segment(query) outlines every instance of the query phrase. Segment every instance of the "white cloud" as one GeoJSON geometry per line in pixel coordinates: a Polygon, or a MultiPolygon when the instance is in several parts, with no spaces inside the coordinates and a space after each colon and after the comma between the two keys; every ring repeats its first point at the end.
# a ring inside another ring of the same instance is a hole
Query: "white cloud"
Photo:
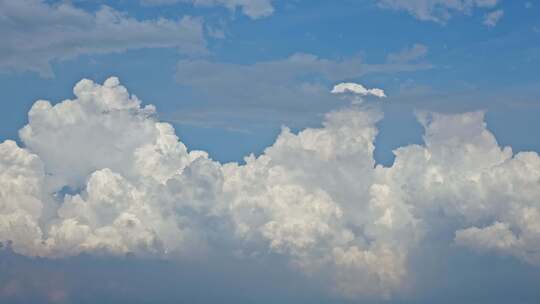
{"type": "Polygon", "coordinates": [[[191,3],[196,6],[222,6],[228,9],[233,10],[240,8],[244,14],[253,19],[263,18],[272,15],[274,11],[272,4],[272,0],[141,0],[141,4],[152,6],[165,5],[169,5],[182,2],[185,3],[191,3]]]}
{"type": "MultiPolygon", "coordinates": [[[[173,129],[169,124],[157,122],[153,117],[154,110],[153,106],[140,107],[140,102],[118,83],[117,78],[109,78],[102,86],[83,79],[74,88],[75,100],[66,100],[53,106],[47,101],[37,101],[29,112],[29,124],[20,130],[20,136],[27,149],[39,154],[37,161],[44,161],[42,168],[46,175],[45,181],[36,186],[36,193],[44,193],[47,200],[41,200],[42,208],[54,208],[54,220],[40,227],[41,233],[46,230],[47,238],[42,241],[38,234],[24,246],[31,248],[33,254],[51,256],[73,255],[85,251],[93,252],[100,251],[116,254],[134,253],[155,256],[181,254],[185,250],[195,250],[199,241],[190,224],[195,219],[170,216],[177,209],[185,208],[204,213],[210,212],[204,202],[211,199],[209,192],[215,185],[219,185],[220,173],[216,164],[209,160],[204,152],[194,151],[189,152],[176,136],[173,129]],[[63,193],[64,189],[84,189],[79,194],[56,197],[53,193],[63,193]]],[[[20,153],[29,153],[8,142],[7,147],[20,153]]],[[[8,195],[7,202],[12,200],[8,195]]],[[[36,220],[32,225],[38,225],[36,220]]]]}
{"type": "Polygon", "coordinates": [[[493,27],[497,25],[497,24],[503,16],[504,15],[504,11],[501,9],[497,10],[496,10],[485,15],[484,18],[483,24],[489,27],[493,27]]]}
{"type": "Polygon", "coordinates": [[[23,254],[32,254],[34,247],[38,245],[43,236],[40,228],[37,223],[44,213],[43,199],[45,198],[45,192],[43,191],[45,175],[42,163],[38,156],[18,147],[15,142],[9,140],[0,144],[0,240],[18,240],[13,245],[15,250],[23,254]]]}
{"type": "Polygon", "coordinates": [[[348,82],[346,83],[340,83],[334,86],[331,93],[336,94],[344,94],[349,93],[362,96],[367,96],[371,95],[380,98],[385,98],[386,96],[382,89],[376,88],[366,89],[363,85],[355,83],[348,82]]]}
{"type": "Polygon", "coordinates": [[[14,251],[27,255],[61,257],[82,253],[122,255],[133,253],[137,256],[157,258],[203,258],[210,252],[235,256],[239,259],[266,259],[278,254],[311,278],[322,281],[340,296],[355,298],[369,297],[388,298],[405,291],[418,270],[408,262],[422,248],[430,248],[428,234],[446,232],[454,236],[439,241],[462,245],[481,252],[493,252],[513,256],[535,265],[540,265],[540,186],[540,156],[534,152],[512,153],[511,148],[501,148],[485,125],[483,112],[456,114],[419,113],[418,118],[425,128],[424,145],[406,145],[395,150],[395,163],[390,167],[377,166],[373,158],[377,125],[383,114],[375,108],[352,106],[328,113],[321,128],[308,128],[296,134],[285,127],[274,143],[259,156],[248,156],[243,164],[221,164],[211,160],[205,152],[188,150],[179,140],[171,126],[156,120],[153,106],[144,106],[113,78],[101,85],[84,79],[74,87],[75,98],[52,105],[46,101],[37,101],[29,112],[29,124],[21,130],[22,148],[11,140],[0,144],[0,242],[12,240],[14,251]]]}
{"type": "Polygon", "coordinates": [[[94,54],[120,52],[130,49],[170,47],[177,48],[180,52],[188,54],[200,54],[206,52],[206,48],[202,23],[199,19],[184,17],[178,20],[165,19],[161,18],[154,20],[138,20],[104,5],[95,12],[91,13],[75,7],[66,2],[53,5],[40,0],[26,0],[16,1],[0,0],[0,34],[2,41],[0,48],[0,68],[10,70],[39,72],[43,76],[51,76],[53,73],[50,65],[53,61],[68,59],[84,54],[94,54]]]}
{"type": "Polygon", "coordinates": [[[537,265],[539,261],[537,240],[540,236],[538,228],[540,207],[537,202],[540,194],[540,190],[537,186],[540,181],[540,156],[534,152],[523,152],[513,155],[510,147],[500,148],[492,134],[487,129],[483,120],[484,114],[480,112],[456,115],[420,114],[420,120],[426,128],[425,147],[415,146],[402,147],[395,151],[396,160],[389,172],[395,181],[400,180],[399,188],[406,189],[406,197],[416,206],[416,215],[432,223],[431,230],[437,230],[435,213],[440,211],[457,222],[460,217],[464,220],[463,227],[456,231],[456,243],[479,250],[499,252],[503,254],[510,254],[537,265]]]}
{"type": "Polygon", "coordinates": [[[378,5],[383,8],[405,11],[414,16],[418,19],[424,21],[432,21],[440,23],[445,23],[455,14],[469,14],[473,9],[477,8],[482,9],[491,8],[497,5],[499,1],[497,0],[378,0],[378,5]]]}
{"type": "Polygon", "coordinates": [[[517,239],[507,223],[496,222],[482,229],[474,227],[461,230],[456,232],[456,243],[467,246],[480,251],[496,250],[504,252],[509,251],[513,248],[520,245],[520,240],[517,239]]]}

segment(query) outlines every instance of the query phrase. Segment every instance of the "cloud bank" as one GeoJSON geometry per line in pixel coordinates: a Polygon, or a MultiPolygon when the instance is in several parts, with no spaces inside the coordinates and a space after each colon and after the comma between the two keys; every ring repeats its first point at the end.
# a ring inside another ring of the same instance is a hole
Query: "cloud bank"
{"type": "Polygon", "coordinates": [[[243,164],[233,163],[219,164],[202,151],[191,151],[180,141],[171,125],[158,121],[153,106],[144,105],[113,77],[100,84],[82,79],[74,88],[75,98],[55,104],[42,100],[35,102],[28,115],[29,124],[20,130],[22,147],[10,139],[0,144],[0,241],[18,254],[59,259],[82,254],[122,256],[129,255],[144,259],[167,259],[183,261],[218,254],[231,256],[238,260],[265,260],[278,256],[287,260],[291,268],[300,271],[310,280],[324,281],[329,293],[342,297],[389,299],[410,289],[417,270],[409,263],[420,248],[429,248],[430,235],[449,232],[451,237],[442,240],[468,250],[510,256],[535,266],[540,265],[540,156],[534,152],[512,153],[511,147],[499,147],[493,134],[487,129],[482,112],[447,115],[423,112],[416,115],[425,129],[424,144],[403,146],[394,151],[396,158],[391,168],[376,164],[373,157],[376,123],[384,116],[377,108],[369,105],[347,107],[327,114],[321,128],[308,128],[296,134],[284,127],[274,143],[259,156],[249,155],[243,164]]]}

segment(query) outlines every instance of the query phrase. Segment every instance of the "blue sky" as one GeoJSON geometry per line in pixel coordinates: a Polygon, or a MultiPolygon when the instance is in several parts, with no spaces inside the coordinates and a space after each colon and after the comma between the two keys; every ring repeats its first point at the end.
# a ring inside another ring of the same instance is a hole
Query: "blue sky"
{"type": "Polygon", "coordinates": [[[185,301],[208,303],[220,298],[232,302],[335,303],[456,303],[537,303],[540,297],[534,286],[540,275],[538,250],[540,211],[538,156],[540,149],[540,2],[533,0],[122,0],[112,1],[0,0],[0,144],[0,187],[0,218],[0,294],[0,298],[10,302],[60,303],[127,300],[146,304],[153,298],[166,303],[185,301]],[[354,83],[384,90],[387,98],[363,97],[361,105],[350,105],[355,96],[330,93],[338,83],[354,83]],[[386,271],[351,257],[358,249],[387,259],[379,263],[395,265],[386,271]],[[141,223],[141,240],[132,241],[117,225],[130,216],[127,226],[141,223]],[[101,273],[111,277],[110,282],[85,290],[84,273],[97,283],[101,273]],[[159,286],[159,272],[168,283],[175,280],[185,287],[159,286]],[[348,273],[344,261],[355,261],[358,272],[348,273]],[[123,94],[123,86],[140,100],[140,106],[123,94]],[[376,226],[389,218],[392,229],[376,226]],[[113,229],[122,240],[111,244],[113,229]],[[32,223],[21,223],[20,209],[32,223]],[[73,222],[87,228],[71,231],[73,222]],[[67,98],[82,108],[73,111],[67,98]],[[55,278],[52,283],[43,283],[49,275],[55,278]],[[170,123],[174,132],[158,123],[170,123]],[[75,236],[87,232],[86,240],[75,236]],[[29,234],[37,228],[39,237],[29,234]]]}

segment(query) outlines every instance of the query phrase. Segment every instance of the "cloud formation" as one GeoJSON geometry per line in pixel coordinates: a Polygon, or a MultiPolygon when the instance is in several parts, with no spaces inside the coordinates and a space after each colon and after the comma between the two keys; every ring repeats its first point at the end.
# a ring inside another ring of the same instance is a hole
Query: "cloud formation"
{"type": "Polygon", "coordinates": [[[141,0],[141,4],[150,6],[169,5],[177,3],[191,3],[196,6],[222,6],[232,11],[238,8],[240,8],[245,15],[253,19],[258,19],[272,15],[274,11],[272,4],[272,0],[141,0]]]}
{"type": "Polygon", "coordinates": [[[346,83],[340,83],[334,86],[331,92],[333,94],[344,94],[349,93],[362,96],[367,96],[371,95],[380,98],[385,98],[386,96],[382,89],[376,88],[366,89],[363,85],[355,83],[348,82],[346,83]]]}
{"type": "MultiPolygon", "coordinates": [[[[321,114],[334,107],[336,98],[330,92],[332,88],[327,85],[348,79],[354,79],[370,74],[390,74],[430,69],[433,65],[423,62],[416,62],[414,56],[397,61],[386,61],[382,63],[368,63],[357,57],[338,59],[330,59],[304,53],[297,53],[282,59],[257,62],[250,64],[220,63],[207,60],[181,60],[177,63],[176,80],[179,85],[189,87],[206,107],[200,112],[195,111],[176,114],[171,118],[180,123],[192,122],[199,123],[209,120],[208,109],[220,109],[220,113],[234,112],[228,115],[228,122],[241,120],[253,124],[262,124],[273,118],[279,121],[270,121],[273,125],[282,123],[293,124],[298,121],[311,119],[316,116],[318,121],[321,114]],[[239,117],[240,113],[248,113],[247,117],[239,117]],[[248,121],[256,116],[255,123],[248,121]]],[[[215,124],[223,116],[209,121],[215,124]]]]}
{"type": "Polygon", "coordinates": [[[484,18],[483,24],[489,27],[493,27],[497,25],[497,24],[502,18],[504,14],[504,10],[500,9],[498,10],[496,10],[485,15],[484,18]]]}
{"type": "Polygon", "coordinates": [[[51,63],[56,60],[63,60],[86,54],[96,54],[121,52],[131,49],[173,47],[185,54],[200,54],[206,52],[206,44],[201,20],[187,16],[176,20],[160,18],[153,20],[138,20],[123,13],[106,6],[102,6],[95,12],[89,12],[75,7],[65,1],[58,4],[53,4],[40,0],[24,0],[18,1],[0,0],[0,35],[2,39],[0,46],[0,69],[23,71],[33,71],[49,77],[53,75],[51,63]]]}
{"type": "Polygon", "coordinates": [[[157,120],[153,105],[144,106],[112,77],[102,85],[83,79],[74,88],[75,98],[52,105],[49,101],[36,101],[29,113],[29,124],[19,131],[23,147],[10,140],[0,143],[0,240],[18,253],[30,256],[61,257],[89,254],[183,260],[204,257],[211,253],[234,256],[238,260],[265,260],[277,255],[308,277],[326,282],[330,293],[349,298],[389,298],[400,294],[412,284],[416,271],[409,262],[420,248],[429,248],[429,235],[446,232],[453,236],[443,241],[477,251],[512,256],[533,265],[540,265],[540,204],[540,156],[534,152],[513,153],[510,147],[500,147],[486,126],[483,112],[457,114],[417,113],[425,129],[424,144],[403,146],[394,151],[396,157],[392,167],[377,165],[373,158],[376,124],[384,116],[376,107],[350,106],[327,114],[321,128],[308,128],[296,134],[284,127],[274,143],[260,155],[246,157],[244,164],[215,162],[204,151],[189,151],[176,135],[172,126],[157,120]]]}
{"type": "Polygon", "coordinates": [[[445,23],[451,18],[453,14],[470,14],[473,9],[480,9],[493,8],[498,4],[499,0],[378,0],[378,5],[383,8],[405,11],[422,21],[432,21],[440,23],[445,23]]]}

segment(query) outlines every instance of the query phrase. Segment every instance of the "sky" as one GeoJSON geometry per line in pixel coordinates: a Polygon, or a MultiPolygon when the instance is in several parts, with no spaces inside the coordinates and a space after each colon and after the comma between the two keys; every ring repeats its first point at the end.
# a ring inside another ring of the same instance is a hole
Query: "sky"
{"type": "Polygon", "coordinates": [[[540,297],[536,284],[540,277],[540,73],[540,2],[531,0],[115,0],[0,0],[0,229],[0,303],[366,303],[539,303],[540,297]]]}

